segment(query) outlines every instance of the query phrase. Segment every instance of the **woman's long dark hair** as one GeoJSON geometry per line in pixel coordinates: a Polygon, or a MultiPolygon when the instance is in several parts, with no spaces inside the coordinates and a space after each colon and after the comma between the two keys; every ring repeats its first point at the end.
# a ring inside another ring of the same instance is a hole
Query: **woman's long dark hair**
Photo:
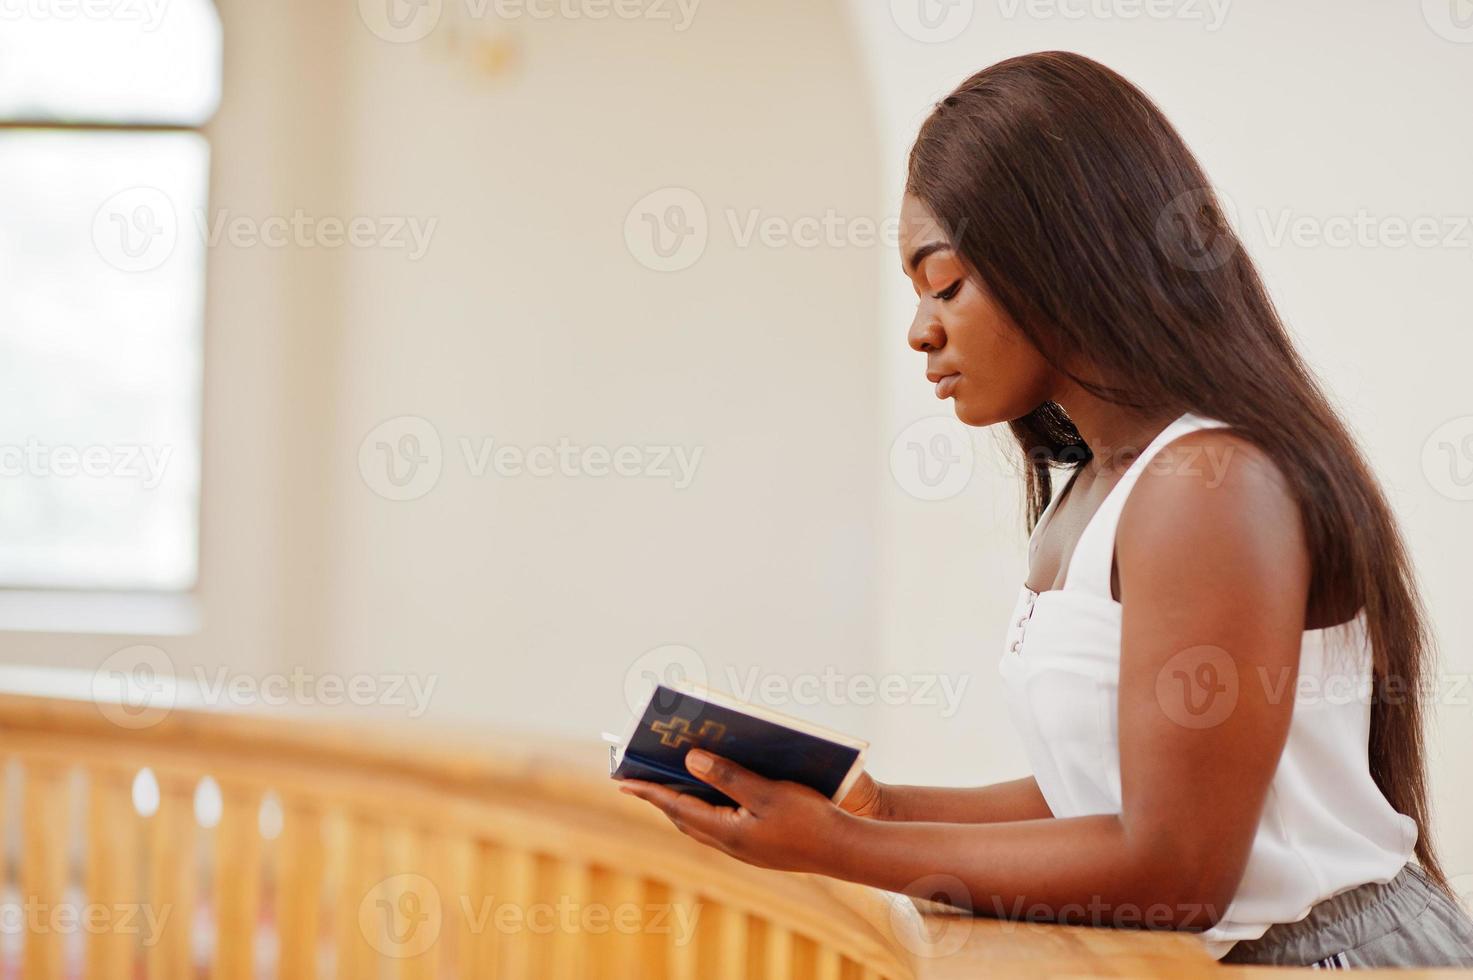
{"type": "MultiPolygon", "coordinates": [[[[1049,362],[1095,395],[1129,408],[1163,414],[1190,411],[1221,421],[1269,455],[1283,472],[1297,500],[1312,561],[1309,609],[1364,609],[1374,662],[1369,751],[1370,773],[1390,803],[1418,825],[1417,859],[1430,876],[1447,885],[1431,842],[1423,744],[1422,681],[1431,653],[1413,572],[1392,513],[1359,449],[1292,345],[1272,302],[1201,169],[1176,131],[1149,98],[1119,74],[1077,53],[1047,52],[1013,58],[974,74],[935,107],[911,150],[907,187],[953,235],[953,243],[992,296],[1049,362]]],[[[1089,457],[1089,449],[1065,411],[1050,402],[1011,425],[1027,459],[1027,524],[1034,525],[1052,495],[1052,466],[1089,457]]]]}

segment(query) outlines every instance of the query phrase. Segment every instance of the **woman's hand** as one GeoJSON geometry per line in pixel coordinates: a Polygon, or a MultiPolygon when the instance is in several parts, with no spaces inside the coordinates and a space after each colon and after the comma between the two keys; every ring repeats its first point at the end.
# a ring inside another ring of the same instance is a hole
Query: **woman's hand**
{"type": "Polygon", "coordinates": [[[883,805],[883,788],[880,783],[872,778],[867,771],[863,771],[847,795],[838,804],[843,810],[855,816],[870,819],[882,819],[883,805]]]}
{"type": "Polygon", "coordinates": [[[619,791],[640,797],[662,810],[680,832],[752,865],[779,870],[833,874],[834,857],[844,852],[842,838],[853,818],[819,793],[798,783],[765,779],[729,760],[695,749],[687,753],[686,766],[692,774],[739,803],[739,808],[719,807],[665,786],[638,780],[622,780],[619,791]]]}

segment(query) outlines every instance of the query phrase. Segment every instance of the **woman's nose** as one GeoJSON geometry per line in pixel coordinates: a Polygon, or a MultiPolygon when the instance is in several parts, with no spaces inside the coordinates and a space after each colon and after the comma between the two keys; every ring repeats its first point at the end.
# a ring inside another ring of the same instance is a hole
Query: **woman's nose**
{"type": "Polygon", "coordinates": [[[918,352],[927,353],[944,348],[946,341],[945,332],[936,318],[923,309],[918,311],[908,333],[908,341],[911,348],[918,352]]]}

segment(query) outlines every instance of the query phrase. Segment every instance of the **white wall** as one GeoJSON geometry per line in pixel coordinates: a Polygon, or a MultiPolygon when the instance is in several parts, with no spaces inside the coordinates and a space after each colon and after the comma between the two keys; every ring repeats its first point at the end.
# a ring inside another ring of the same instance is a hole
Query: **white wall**
{"type": "MultiPolygon", "coordinates": [[[[951,41],[922,44],[899,27],[889,5],[857,0],[849,5],[864,41],[884,138],[887,187],[896,195],[903,182],[904,153],[931,104],[973,71],[1008,56],[1044,49],[1070,49],[1101,60],[1145,88],[1180,129],[1217,185],[1237,204],[1240,230],[1300,343],[1369,452],[1405,525],[1442,649],[1441,697],[1432,738],[1435,805],[1441,845],[1450,874],[1473,873],[1473,791],[1466,779],[1466,747],[1473,743],[1473,610],[1466,600],[1473,569],[1473,502],[1449,498],[1444,456],[1424,472],[1423,447],[1445,421],[1464,418],[1456,433],[1473,432],[1473,399],[1465,375],[1473,353],[1470,329],[1473,187],[1466,178],[1473,147],[1465,99],[1473,48],[1434,31],[1416,4],[1369,4],[1232,2],[1219,23],[1206,3],[1166,5],[1207,20],[1119,16],[1152,4],[965,2],[932,9],[952,12],[941,33],[961,32],[951,41]],[[1457,239],[1453,245],[1394,247],[1395,226],[1384,224],[1380,247],[1339,247],[1276,237],[1284,217],[1333,232],[1323,220],[1362,213],[1381,219],[1435,218],[1457,239]]],[[[882,670],[927,670],[976,678],[960,712],[949,718],[920,708],[883,713],[874,768],[883,777],[970,785],[1020,775],[1027,770],[1006,718],[995,669],[1008,616],[1025,569],[1021,498],[995,439],[977,434],[977,474],[961,494],[941,502],[920,502],[892,482],[882,499],[881,550],[882,670]]],[[[885,293],[880,338],[885,360],[885,444],[919,418],[938,413],[917,356],[903,346],[914,302],[909,287],[888,262],[880,272],[885,293]]]]}
{"type": "MultiPolygon", "coordinates": [[[[877,424],[878,357],[872,324],[880,287],[867,273],[874,249],[740,246],[725,213],[792,219],[811,214],[876,215],[879,198],[878,157],[860,63],[837,4],[704,4],[684,33],[660,22],[525,21],[516,26],[519,68],[506,77],[477,74],[435,42],[391,46],[348,24],[350,92],[342,196],[356,210],[437,217],[432,247],[420,262],[373,249],[347,255],[329,495],[327,575],[322,583],[327,661],[338,670],[437,672],[437,717],[590,736],[625,724],[624,680],[647,650],[674,643],[694,649],[711,682],[728,688],[728,667],[801,675],[835,662],[868,673],[876,656],[873,529],[879,488],[869,442],[877,424]],[[578,447],[670,446],[701,454],[693,483],[681,490],[669,478],[474,476],[459,440],[529,449],[566,439],[578,447]],[[391,502],[371,493],[357,467],[361,440],[383,421],[404,415],[432,422],[443,447],[440,483],[419,500],[391,502]],[[625,239],[625,217],[638,200],[666,186],[692,190],[709,217],[709,243],[699,260],[681,271],[653,271],[637,261],[625,239]]],[[[814,713],[853,726],[854,713],[823,704],[814,713]]],[[[468,37],[484,27],[460,18],[468,37]]]]}

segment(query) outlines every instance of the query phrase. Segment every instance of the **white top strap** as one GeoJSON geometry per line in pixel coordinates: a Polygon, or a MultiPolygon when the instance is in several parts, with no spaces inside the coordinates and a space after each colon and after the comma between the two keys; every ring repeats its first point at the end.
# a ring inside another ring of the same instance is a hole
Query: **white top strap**
{"type": "Polygon", "coordinates": [[[1120,517],[1131,490],[1153,457],[1170,443],[1187,434],[1204,429],[1226,427],[1226,423],[1186,413],[1163,429],[1133,461],[1091,518],[1076,543],[1065,578],[1064,588],[1085,592],[1112,600],[1111,575],[1114,562],[1116,533],[1120,517]]]}

